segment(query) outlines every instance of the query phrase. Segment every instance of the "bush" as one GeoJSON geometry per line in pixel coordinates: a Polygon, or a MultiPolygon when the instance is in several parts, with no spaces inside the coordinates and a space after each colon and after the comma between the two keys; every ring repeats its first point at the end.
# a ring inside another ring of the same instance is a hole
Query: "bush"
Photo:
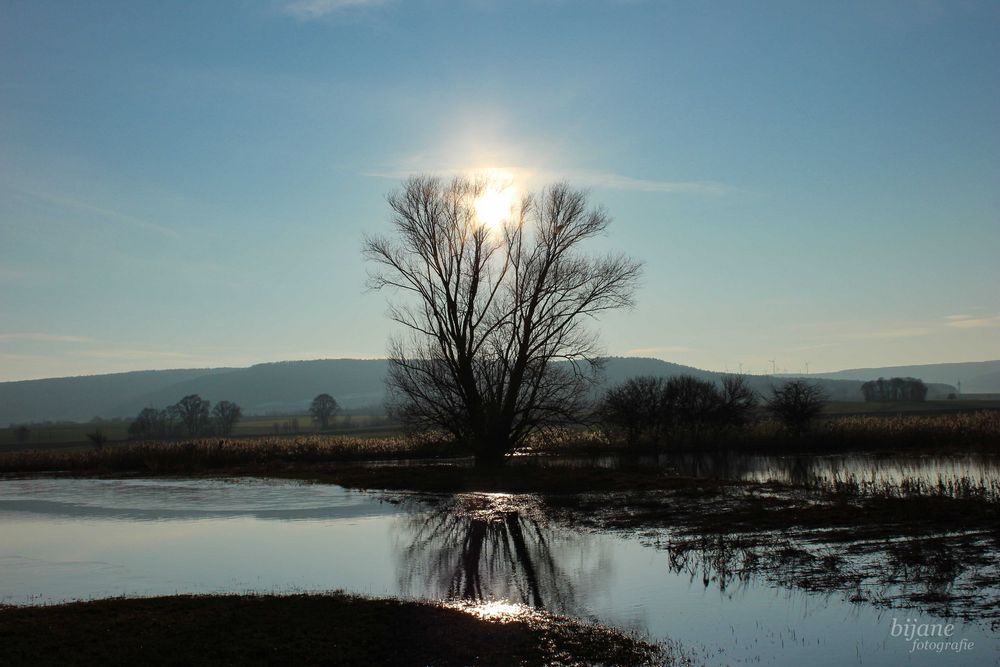
{"type": "Polygon", "coordinates": [[[696,430],[699,426],[712,424],[717,421],[722,400],[718,390],[712,383],[686,375],[670,378],[666,385],[665,418],[669,428],[674,429],[678,427],[696,430]]]}
{"type": "Polygon", "coordinates": [[[723,377],[720,394],[721,398],[718,419],[721,423],[732,426],[743,426],[748,422],[758,402],[758,394],[749,387],[744,376],[740,375],[727,375],[723,377]]]}
{"type": "Polygon", "coordinates": [[[757,402],[757,394],[751,390],[742,376],[725,376],[721,388],[710,382],[690,376],[679,376],[667,380],[646,376],[629,379],[607,391],[598,411],[598,416],[607,431],[620,433],[629,447],[645,446],[657,447],[667,434],[696,433],[704,429],[743,425],[747,422],[757,402]]]}
{"type": "Polygon", "coordinates": [[[666,382],[661,378],[643,376],[629,379],[607,391],[598,411],[599,419],[606,429],[619,432],[623,435],[627,445],[631,447],[648,446],[656,447],[663,434],[666,393],[666,382]]]}
{"type": "Polygon", "coordinates": [[[94,431],[86,434],[86,436],[90,442],[94,445],[95,449],[101,450],[108,439],[99,427],[94,431]]]}
{"type": "Polygon", "coordinates": [[[772,389],[772,396],[767,402],[767,408],[772,414],[777,419],[788,428],[795,431],[800,431],[806,428],[813,419],[820,414],[827,402],[827,396],[820,386],[801,380],[792,380],[772,389]]]}

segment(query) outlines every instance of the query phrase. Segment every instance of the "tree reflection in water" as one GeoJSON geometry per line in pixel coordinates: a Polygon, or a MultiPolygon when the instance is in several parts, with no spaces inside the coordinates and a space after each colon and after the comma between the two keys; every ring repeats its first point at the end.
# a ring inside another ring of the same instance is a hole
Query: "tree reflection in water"
{"type": "Polygon", "coordinates": [[[406,519],[402,536],[409,542],[400,546],[397,554],[400,586],[404,592],[441,599],[477,602],[502,599],[567,614],[576,608],[575,580],[600,582],[609,562],[600,556],[589,565],[596,571],[589,575],[579,569],[586,568],[592,550],[586,536],[574,537],[561,530],[557,538],[534,503],[524,498],[499,494],[469,494],[455,497],[430,511],[415,513],[406,519]],[[570,575],[560,561],[571,556],[575,571],[570,575]]]}

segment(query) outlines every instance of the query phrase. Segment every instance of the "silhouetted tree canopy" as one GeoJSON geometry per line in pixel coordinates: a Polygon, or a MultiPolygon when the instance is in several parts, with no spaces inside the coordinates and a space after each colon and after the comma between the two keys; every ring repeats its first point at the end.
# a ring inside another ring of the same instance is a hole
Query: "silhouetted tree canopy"
{"type": "Polygon", "coordinates": [[[147,407],[142,409],[138,415],[129,426],[128,433],[130,437],[143,439],[160,438],[167,436],[167,417],[163,412],[152,407],[147,407]]]}
{"type": "Polygon", "coordinates": [[[627,445],[631,447],[647,445],[654,446],[658,444],[666,426],[666,380],[648,375],[628,379],[621,383],[608,389],[598,410],[598,416],[603,425],[623,434],[627,445]]]}
{"type": "Polygon", "coordinates": [[[772,395],[767,402],[767,408],[774,416],[788,427],[794,430],[800,430],[806,427],[812,419],[818,416],[827,402],[827,395],[820,386],[800,379],[786,382],[782,385],[772,389],[772,395]]]}
{"type": "Polygon", "coordinates": [[[339,408],[337,401],[329,394],[324,393],[316,396],[311,403],[309,410],[311,416],[314,422],[318,424],[321,430],[325,430],[330,426],[330,421],[339,408]]]}
{"type": "Polygon", "coordinates": [[[861,389],[866,402],[877,401],[884,402],[907,401],[925,401],[928,389],[922,380],[910,377],[903,378],[895,377],[888,380],[882,378],[866,382],[862,385],[861,389]]]}
{"type": "Polygon", "coordinates": [[[229,436],[242,415],[241,409],[237,404],[224,400],[216,404],[212,411],[216,430],[219,435],[229,436]]]}
{"type": "Polygon", "coordinates": [[[665,388],[668,425],[690,427],[712,423],[716,418],[721,402],[721,398],[714,385],[710,382],[686,375],[669,378],[665,388]]]}
{"type": "Polygon", "coordinates": [[[690,432],[707,427],[738,426],[746,423],[757,402],[757,394],[751,390],[742,376],[724,376],[721,387],[709,382],[685,375],[666,379],[646,376],[631,378],[607,391],[598,410],[598,416],[604,426],[622,434],[629,446],[656,446],[672,432],[683,431],[690,432]]]}
{"type": "Polygon", "coordinates": [[[596,337],[583,324],[610,309],[630,307],[641,264],[619,254],[591,257],[581,253],[582,245],[605,232],[611,220],[603,210],[589,207],[586,194],[559,183],[513,205],[508,219],[491,227],[478,218],[476,204],[492,185],[481,179],[457,178],[448,182],[428,177],[414,177],[388,197],[393,235],[366,239],[364,253],[371,265],[370,287],[395,289],[407,299],[391,306],[390,315],[407,333],[391,343],[389,380],[392,410],[410,426],[444,429],[472,447],[478,464],[500,463],[533,432],[579,419],[600,358],[596,337]]]}
{"type": "Polygon", "coordinates": [[[720,422],[734,426],[744,425],[750,418],[758,402],[758,395],[748,384],[745,377],[741,375],[727,375],[722,377],[722,385],[719,392],[720,398],[720,404],[718,408],[718,418],[720,422]]]}
{"type": "Polygon", "coordinates": [[[196,394],[184,396],[179,402],[167,409],[180,423],[188,436],[195,437],[204,433],[210,422],[209,418],[210,402],[196,394]]]}

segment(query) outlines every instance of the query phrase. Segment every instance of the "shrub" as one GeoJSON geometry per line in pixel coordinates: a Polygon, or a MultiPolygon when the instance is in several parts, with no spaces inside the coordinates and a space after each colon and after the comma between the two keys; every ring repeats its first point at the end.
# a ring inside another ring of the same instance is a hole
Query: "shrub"
{"type": "Polygon", "coordinates": [[[622,383],[608,390],[598,410],[598,417],[607,430],[619,432],[623,435],[627,445],[631,447],[644,446],[657,446],[663,434],[666,391],[666,382],[661,378],[642,376],[628,379],[622,383]]]}
{"type": "Polygon", "coordinates": [[[750,388],[743,375],[725,375],[723,379],[720,393],[721,399],[718,417],[719,422],[731,426],[743,426],[748,422],[758,402],[758,394],[750,388]]]}
{"type": "Polygon", "coordinates": [[[680,427],[690,429],[695,429],[700,426],[710,424],[716,421],[722,400],[717,388],[712,383],[687,375],[672,378],[667,382],[665,390],[665,418],[670,428],[680,427]]]}
{"type": "Polygon", "coordinates": [[[101,450],[108,439],[106,435],[99,428],[94,431],[86,434],[86,436],[90,442],[94,445],[95,449],[101,450]]]}
{"type": "Polygon", "coordinates": [[[767,409],[790,430],[800,431],[807,427],[812,420],[820,414],[827,401],[827,396],[820,386],[801,380],[792,380],[772,389],[772,396],[767,402],[767,409]]]}

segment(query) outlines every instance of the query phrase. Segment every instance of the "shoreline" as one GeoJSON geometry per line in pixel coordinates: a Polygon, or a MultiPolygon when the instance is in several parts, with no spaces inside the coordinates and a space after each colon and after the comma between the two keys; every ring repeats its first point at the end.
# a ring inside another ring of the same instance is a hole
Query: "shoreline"
{"type": "Polygon", "coordinates": [[[265,595],[178,595],[143,598],[113,598],[33,606],[0,606],[0,641],[7,664],[55,665],[60,664],[94,665],[171,664],[206,665],[229,664],[314,664],[415,666],[426,665],[540,666],[568,660],[560,664],[652,665],[675,664],[663,647],[622,631],[530,609],[509,610],[510,605],[466,605],[365,597],[338,592],[323,594],[265,595]]]}

